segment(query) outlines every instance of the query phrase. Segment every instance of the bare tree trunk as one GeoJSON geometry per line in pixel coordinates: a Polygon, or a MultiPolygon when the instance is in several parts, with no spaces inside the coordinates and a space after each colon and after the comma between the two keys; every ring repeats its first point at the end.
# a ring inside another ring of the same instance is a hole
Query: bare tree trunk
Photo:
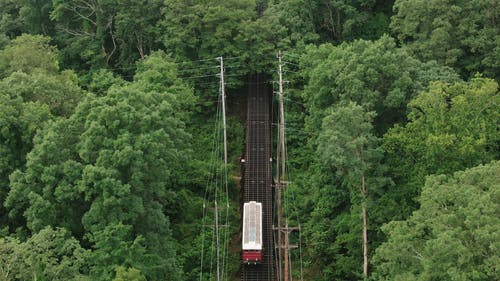
{"type": "Polygon", "coordinates": [[[366,188],[365,177],[363,173],[362,175],[362,209],[363,231],[363,256],[364,260],[363,265],[363,273],[365,278],[369,277],[368,276],[368,246],[367,225],[367,219],[366,202],[367,192],[366,188]]]}
{"type": "Polygon", "coordinates": [[[108,30],[113,45],[113,49],[109,52],[109,55],[106,51],[105,44],[105,42],[102,42],[101,48],[106,56],[106,63],[108,66],[111,59],[117,48],[116,41],[113,31],[113,27],[114,15],[112,15],[108,20],[108,21],[104,29],[105,31],[108,30]]]}
{"type": "Polygon", "coordinates": [[[327,1],[327,6],[329,13],[331,27],[332,33],[332,39],[336,40],[335,39],[336,35],[336,28],[335,23],[333,17],[333,13],[331,8],[328,2],[327,1]]]}
{"type": "Polygon", "coordinates": [[[342,43],[342,30],[341,19],[340,10],[338,9],[336,10],[337,20],[337,27],[336,31],[337,33],[337,37],[340,43],[341,41],[342,43]]]}
{"type": "Polygon", "coordinates": [[[143,46],[142,41],[140,38],[140,37],[136,32],[135,35],[137,44],[136,45],[140,55],[140,58],[143,59],[145,58],[145,54],[143,46]]]}

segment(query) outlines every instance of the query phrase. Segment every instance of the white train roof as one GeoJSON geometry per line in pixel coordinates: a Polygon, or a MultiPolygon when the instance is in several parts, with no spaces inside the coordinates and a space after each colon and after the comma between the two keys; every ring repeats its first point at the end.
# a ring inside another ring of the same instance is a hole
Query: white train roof
{"type": "Polygon", "coordinates": [[[262,250],[262,203],[251,201],[244,204],[243,215],[243,226],[242,249],[245,250],[262,250]]]}

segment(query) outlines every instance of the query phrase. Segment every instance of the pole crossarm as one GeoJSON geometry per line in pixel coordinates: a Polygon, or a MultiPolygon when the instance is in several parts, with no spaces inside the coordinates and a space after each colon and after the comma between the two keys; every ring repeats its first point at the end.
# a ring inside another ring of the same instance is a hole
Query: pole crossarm
{"type": "Polygon", "coordinates": [[[288,232],[295,231],[300,231],[301,228],[299,227],[277,227],[273,226],[273,230],[290,231],[288,232]]]}
{"type": "Polygon", "coordinates": [[[276,244],[275,248],[277,249],[281,248],[282,249],[292,249],[299,248],[299,246],[295,244],[287,244],[289,245],[285,245],[277,246],[276,244]]]}

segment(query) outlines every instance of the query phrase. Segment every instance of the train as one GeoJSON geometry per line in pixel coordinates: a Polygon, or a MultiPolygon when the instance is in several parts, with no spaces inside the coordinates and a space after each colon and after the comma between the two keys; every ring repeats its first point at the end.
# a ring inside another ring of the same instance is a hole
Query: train
{"type": "Polygon", "coordinates": [[[262,259],[262,203],[254,201],[244,203],[243,209],[243,224],[242,247],[242,262],[249,265],[253,264],[255,265],[261,263],[262,259]]]}

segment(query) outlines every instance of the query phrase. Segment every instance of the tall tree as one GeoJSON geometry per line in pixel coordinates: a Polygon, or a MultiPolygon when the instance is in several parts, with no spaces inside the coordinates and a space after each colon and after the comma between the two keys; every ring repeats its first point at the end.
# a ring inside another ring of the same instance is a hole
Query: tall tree
{"type": "Polygon", "coordinates": [[[2,109],[0,115],[0,123],[2,128],[0,136],[0,155],[2,159],[0,166],[0,187],[1,215],[2,227],[15,226],[19,224],[7,219],[7,213],[3,208],[3,203],[10,189],[9,180],[11,173],[17,169],[23,169],[26,162],[26,156],[31,150],[33,146],[33,138],[38,130],[42,129],[47,122],[54,119],[71,115],[74,109],[83,96],[83,92],[78,85],[76,75],[71,71],[59,72],[57,60],[57,50],[48,44],[49,38],[36,35],[23,35],[12,40],[6,48],[0,51],[0,79],[0,105],[2,109]]]}
{"type": "Polygon", "coordinates": [[[15,169],[22,168],[26,161],[26,156],[33,147],[33,138],[38,129],[42,128],[46,122],[52,118],[48,106],[32,102],[24,103],[22,99],[18,96],[12,96],[5,93],[1,82],[0,84],[0,179],[0,229],[4,229],[9,230],[11,223],[7,216],[7,212],[3,205],[5,199],[10,189],[9,184],[9,176],[15,169]]]}
{"type": "Polygon", "coordinates": [[[375,115],[375,112],[367,112],[360,106],[352,102],[336,107],[324,118],[321,131],[318,142],[318,153],[325,164],[331,167],[342,177],[345,184],[355,191],[353,198],[360,198],[361,202],[363,265],[363,275],[367,279],[369,262],[368,257],[368,219],[367,215],[368,187],[370,182],[374,182],[369,177],[374,175],[381,158],[381,152],[378,146],[378,140],[373,134],[372,120],[375,115]]]}
{"type": "Polygon", "coordinates": [[[383,230],[387,233],[388,240],[377,249],[374,259],[375,267],[374,280],[494,280],[498,279],[500,259],[498,255],[500,236],[498,229],[500,222],[500,207],[498,197],[500,190],[500,162],[495,161],[488,164],[479,166],[449,175],[428,176],[419,201],[421,207],[416,211],[405,221],[394,221],[384,226],[383,230]]]}

